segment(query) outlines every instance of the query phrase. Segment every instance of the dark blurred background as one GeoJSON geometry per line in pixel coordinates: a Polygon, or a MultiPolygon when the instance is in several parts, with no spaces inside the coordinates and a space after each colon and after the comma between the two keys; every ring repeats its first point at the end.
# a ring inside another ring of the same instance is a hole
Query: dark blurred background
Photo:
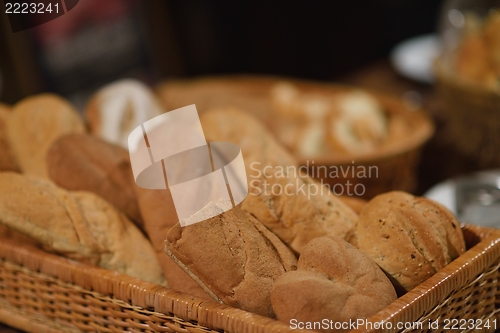
{"type": "Polygon", "coordinates": [[[31,29],[15,33],[11,31],[7,16],[1,12],[0,57],[0,70],[2,77],[0,101],[14,103],[25,96],[43,91],[52,91],[64,95],[77,104],[82,104],[89,93],[104,83],[126,76],[139,78],[151,84],[166,78],[226,73],[248,73],[273,74],[320,80],[334,80],[388,55],[394,45],[410,37],[435,31],[441,1],[423,0],[280,1],[213,1],[199,0],[177,1],[153,0],[144,1],[130,0],[81,0],[73,10],[55,20],[31,29]]]}

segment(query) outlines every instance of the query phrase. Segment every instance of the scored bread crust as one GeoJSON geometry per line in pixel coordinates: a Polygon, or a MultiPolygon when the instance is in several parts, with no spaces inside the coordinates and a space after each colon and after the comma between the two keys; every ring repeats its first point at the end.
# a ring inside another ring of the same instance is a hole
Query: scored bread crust
{"type": "Polygon", "coordinates": [[[371,257],[386,273],[391,279],[400,294],[412,289],[444,267],[465,252],[465,244],[460,225],[453,214],[444,207],[426,198],[415,197],[407,193],[395,191],[379,195],[370,201],[361,211],[356,230],[355,245],[362,251],[371,257]]]}
{"type": "Polygon", "coordinates": [[[358,215],[325,187],[308,176],[299,172],[297,162],[272,136],[266,128],[250,115],[237,109],[213,109],[201,117],[202,126],[206,137],[208,141],[216,141],[233,142],[241,148],[247,174],[249,192],[242,204],[242,209],[250,213],[278,236],[281,240],[299,254],[305,245],[312,239],[320,236],[331,235],[339,237],[349,241],[353,236],[353,231],[358,215]],[[293,168],[296,172],[285,174],[279,172],[288,168],[293,168]],[[279,193],[273,193],[272,188],[280,188],[279,193]]]}
{"type": "Polygon", "coordinates": [[[68,192],[58,187],[48,180],[8,172],[0,173],[0,223],[5,225],[32,238],[49,250],[62,254],[67,257],[96,265],[151,282],[165,285],[165,281],[153,250],[148,241],[126,216],[117,210],[103,199],[89,192],[68,192]]]}
{"type": "Polygon", "coordinates": [[[270,295],[274,281],[281,275],[288,271],[296,269],[296,259],[294,255],[279,239],[257,220],[250,215],[235,207],[229,211],[197,224],[182,227],[178,224],[169,231],[165,246],[165,252],[211,296],[218,302],[243,309],[257,314],[274,317],[274,313],[270,301],[270,295]]]}
{"type": "Polygon", "coordinates": [[[25,173],[40,177],[47,178],[46,157],[46,152],[57,138],[68,133],[81,133],[85,132],[83,121],[77,112],[69,102],[59,96],[52,94],[42,94],[23,99],[13,107],[12,113],[9,115],[7,125],[7,135],[10,146],[16,158],[20,168],[25,173]]]}

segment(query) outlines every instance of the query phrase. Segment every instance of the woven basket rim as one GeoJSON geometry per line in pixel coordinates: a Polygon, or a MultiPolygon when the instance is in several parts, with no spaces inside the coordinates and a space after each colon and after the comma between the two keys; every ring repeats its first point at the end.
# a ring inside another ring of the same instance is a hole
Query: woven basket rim
{"type": "Polygon", "coordinates": [[[155,89],[160,95],[162,90],[167,90],[170,84],[202,88],[206,85],[221,87],[237,93],[248,94],[254,97],[267,95],[271,87],[277,83],[283,81],[291,82],[303,91],[311,91],[328,94],[362,89],[376,98],[383,106],[387,113],[392,114],[396,113],[404,115],[408,123],[417,124],[407,138],[392,145],[388,145],[377,151],[364,154],[328,156],[315,156],[311,158],[297,157],[299,163],[304,164],[308,160],[314,159],[316,164],[333,165],[351,164],[353,159],[360,163],[369,162],[386,159],[409,152],[420,147],[431,138],[435,130],[433,122],[426,112],[421,109],[413,111],[409,110],[400,99],[392,95],[379,92],[372,89],[361,88],[345,84],[326,82],[321,82],[303,79],[292,78],[284,76],[241,74],[228,75],[204,76],[192,79],[177,79],[167,80],[161,83],[155,89]]]}
{"type": "MultiPolygon", "coordinates": [[[[245,327],[252,326],[252,331],[271,332],[300,332],[300,330],[293,330],[284,323],[234,308],[173,291],[167,288],[124,275],[119,273],[81,263],[8,239],[0,238],[0,259],[8,260],[33,271],[42,273],[57,278],[63,283],[77,285],[86,290],[98,293],[143,308],[166,314],[173,314],[177,317],[187,321],[196,321],[202,326],[230,331],[243,331],[245,327]],[[187,306],[190,310],[183,313],[175,313],[179,303],[187,306]]],[[[442,296],[447,294],[481,272],[500,256],[500,230],[495,230],[472,226],[464,227],[482,239],[480,242],[432,277],[388,306],[369,320],[373,322],[390,321],[414,321],[422,309],[436,306],[442,296]]]]}

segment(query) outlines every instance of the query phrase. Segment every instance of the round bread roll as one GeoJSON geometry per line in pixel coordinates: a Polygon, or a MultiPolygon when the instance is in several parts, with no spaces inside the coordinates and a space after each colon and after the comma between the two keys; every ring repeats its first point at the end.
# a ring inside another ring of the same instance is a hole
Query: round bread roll
{"type": "Polygon", "coordinates": [[[54,141],[61,136],[68,133],[83,133],[85,129],[82,119],[70,103],[64,99],[54,94],[41,94],[24,99],[15,105],[11,114],[9,115],[7,123],[7,135],[10,146],[16,158],[21,170],[25,173],[40,177],[47,178],[46,153],[54,141]]]}
{"type": "Polygon", "coordinates": [[[329,323],[318,327],[311,327],[311,329],[327,332],[331,331],[344,332],[348,330],[337,330],[334,324],[368,318],[376,313],[394,301],[397,297],[393,286],[382,270],[367,256],[350,244],[336,237],[320,237],[310,241],[299,258],[297,271],[287,272],[276,281],[271,296],[272,306],[279,320],[292,324],[294,320],[301,322],[314,322],[329,323]]]}
{"type": "Polygon", "coordinates": [[[164,111],[156,97],[149,87],[139,81],[129,79],[125,79],[110,84],[100,89],[90,100],[86,108],[86,116],[90,127],[91,133],[106,141],[128,149],[128,137],[131,131],[145,122],[163,113],[164,111]]]}
{"type": "Polygon", "coordinates": [[[378,196],[371,200],[361,211],[355,231],[355,239],[353,243],[362,251],[372,258],[388,275],[400,294],[412,289],[444,267],[460,255],[465,252],[465,243],[459,223],[451,212],[439,204],[428,199],[414,196],[403,192],[389,192],[378,196]]]}

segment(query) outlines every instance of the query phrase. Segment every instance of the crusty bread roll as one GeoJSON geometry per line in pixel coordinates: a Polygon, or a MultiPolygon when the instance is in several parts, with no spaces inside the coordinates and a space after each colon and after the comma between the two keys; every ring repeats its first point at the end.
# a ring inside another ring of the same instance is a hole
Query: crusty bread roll
{"type": "Polygon", "coordinates": [[[110,143],[116,144],[126,149],[128,148],[128,137],[131,131],[142,124],[146,121],[163,113],[164,111],[156,97],[149,87],[139,81],[130,79],[124,79],[110,84],[101,88],[90,100],[86,108],[86,116],[90,127],[91,133],[110,143]]]}
{"type": "Polygon", "coordinates": [[[6,128],[8,119],[11,113],[10,109],[7,105],[0,103],[0,171],[20,171],[17,162],[9,144],[6,132],[6,128]]]}
{"type": "Polygon", "coordinates": [[[143,230],[143,224],[134,189],[135,185],[130,164],[130,159],[127,151],[118,146],[110,144],[90,135],[82,134],[69,134],[61,137],[51,146],[47,153],[47,165],[49,177],[58,185],[66,189],[74,191],[87,191],[97,194],[125,213],[130,218],[143,230]]]}
{"type": "MultiPolygon", "coordinates": [[[[338,238],[320,237],[310,241],[299,258],[297,271],[288,272],[280,277],[275,283],[271,296],[272,306],[279,320],[289,323],[294,319],[299,322],[321,322],[325,319],[334,323],[340,323],[365,319],[375,314],[397,298],[394,288],[389,280],[374,261],[350,244],[338,238]]],[[[337,330],[333,327],[318,327],[313,329],[327,332],[331,331],[344,332],[349,330],[337,330]]]]}
{"type": "Polygon", "coordinates": [[[229,211],[202,222],[183,227],[178,224],[168,232],[165,251],[218,302],[243,309],[257,314],[274,317],[270,299],[270,295],[274,281],[281,275],[288,271],[296,269],[296,259],[292,252],[272,233],[263,225],[250,215],[240,210],[238,206],[229,211]]]}
{"type": "Polygon", "coordinates": [[[389,192],[378,196],[371,200],[361,211],[356,229],[355,245],[374,260],[388,275],[400,294],[412,289],[444,267],[460,255],[465,252],[465,244],[460,225],[453,214],[441,205],[426,198],[416,197],[403,192],[389,192]]]}
{"type": "Polygon", "coordinates": [[[96,195],[86,192],[69,192],[57,187],[51,182],[45,179],[31,177],[9,172],[0,173],[0,223],[5,225],[34,239],[48,249],[71,258],[94,264],[154,283],[165,284],[165,280],[151,245],[138,229],[121,213],[108,203],[96,195]]]}
{"type": "Polygon", "coordinates": [[[135,185],[134,189],[136,193],[139,206],[144,223],[144,227],[154,249],[168,284],[171,289],[190,295],[205,299],[212,299],[203,289],[200,285],[196,282],[169,257],[165,252],[165,239],[168,231],[179,222],[176,212],[172,197],[169,189],[163,190],[156,190],[144,189],[135,185]]]}
{"type": "Polygon", "coordinates": [[[40,177],[47,177],[46,163],[45,159],[47,150],[58,137],[68,133],[83,133],[85,130],[83,122],[77,112],[69,102],[58,96],[51,94],[42,94],[23,99],[13,107],[12,114],[9,115],[7,125],[7,134],[10,146],[22,171],[25,173],[40,177]]]}
{"type": "Polygon", "coordinates": [[[265,127],[250,115],[236,109],[216,109],[208,112],[201,117],[202,126],[206,137],[208,141],[214,141],[233,142],[241,148],[247,174],[249,193],[242,205],[242,209],[250,213],[272,231],[285,243],[299,254],[310,240],[320,236],[333,235],[348,240],[353,236],[353,231],[357,216],[354,212],[331,193],[328,189],[306,175],[301,173],[294,158],[275,140],[265,127]]]}

